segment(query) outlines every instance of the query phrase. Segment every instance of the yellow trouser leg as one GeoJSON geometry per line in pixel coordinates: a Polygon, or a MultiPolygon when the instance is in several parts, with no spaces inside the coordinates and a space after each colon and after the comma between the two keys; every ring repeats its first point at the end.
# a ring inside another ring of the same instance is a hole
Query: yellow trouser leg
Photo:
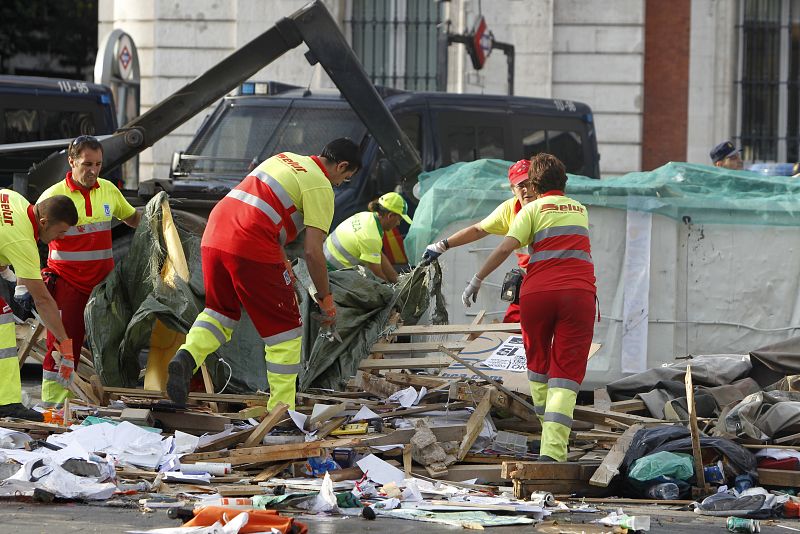
{"type": "Polygon", "coordinates": [[[540,454],[548,456],[559,462],[566,461],[569,436],[571,430],[573,413],[580,385],[572,380],[561,378],[550,378],[547,385],[547,398],[545,408],[540,454]]]}
{"type": "Polygon", "coordinates": [[[186,342],[179,348],[189,351],[196,363],[195,370],[200,367],[208,355],[218,349],[221,345],[230,341],[233,329],[237,322],[207,308],[198,315],[186,337],[186,342]]]}
{"type": "Polygon", "coordinates": [[[292,339],[266,346],[267,377],[270,389],[270,397],[266,408],[271,411],[279,401],[288,405],[290,409],[295,410],[296,378],[300,369],[301,351],[301,336],[292,339]]]}
{"type": "Polygon", "coordinates": [[[547,375],[533,372],[528,369],[527,373],[533,404],[540,423],[543,422],[543,418],[545,411],[545,407],[547,396],[547,375]]]}
{"type": "Polygon", "coordinates": [[[19,363],[17,358],[15,328],[13,314],[9,312],[4,314],[0,314],[0,405],[14,404],[21,402],[21,385],[19,367],[19,363]]]}
{"type": "Polygon", "coordinates": [[[57,406],[62,404],[68,398],[74,398],[74,394],[68,389],[68,384],[59,376],[58,372],[43,370],[43,378],[42,382],[41,395],[43,403],[50,406],[57,406]]]}

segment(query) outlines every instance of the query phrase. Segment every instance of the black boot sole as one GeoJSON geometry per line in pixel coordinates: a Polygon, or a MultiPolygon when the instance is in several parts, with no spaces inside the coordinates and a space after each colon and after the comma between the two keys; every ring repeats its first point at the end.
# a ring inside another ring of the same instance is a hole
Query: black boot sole
{"type": "Polygon", "coordinates": [[[179,360],[172,360],[168,366],[167,395],[174,403],[185,407],[188,397],[188,393],[192,374],[191,369],[187,369],[183,362],[179,360]]]}

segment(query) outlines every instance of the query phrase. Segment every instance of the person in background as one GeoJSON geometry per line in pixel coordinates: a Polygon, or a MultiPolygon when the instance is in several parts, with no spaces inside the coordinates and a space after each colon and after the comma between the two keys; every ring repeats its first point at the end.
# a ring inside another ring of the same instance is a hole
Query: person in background
{"type": "Polygon", "coordinates": [[[520,293],[521,328],[527,360],[528,376],[534,406],[542,424],[540,461],[565,461],[575,402],[585,373],[593,335],[596,293],[595,278],[589,236],[588,212],[584,206],[564,194],[567,177],[563,163],[552,155],[541,153],[532,158],[529,173],[531,194],[534,198],[516,216],[505,238],[495,249],[464,290],[462,301],[468,308],[476,299],[482,281],[501,264],[514,250],[527,245],[530,257],[520,293]]]}
{"type": "MultiPolygon", "coordinates": [[[[104,280],[114,267],[112,244],[112,225],[115,218],[134,229],[138,226],[141,216],[131,205],[113,183],[99,176],[103,162],[103,147],[95,137],[84,135],[76,138],[70,143],[67,154],[70,168],[64,179],[45,190],[40,197],[39,201],[58,195],[66,196],[73,202],[78,214],[78,221],[66,233],[63,239],[50,242],[46,269],[42,273],[46,284],[57,304],[68,335],[79,356],[85,335],[84,311],[93,288],[104,280]]],[[[57,341],[52,332],[47,333],[47,352],[43,363],[42,402],[48,405],[58,405],[72,395],[65,382],[59,378],[59,369],[53,356],[57,341]]],[[[80,358],[74,362],[77,371],[80,358]]]]}
{"type": "MultiPolygon", "coordinates": [[[[489,215],[481,221],[467,228],[460,230],[449,237],[428,246],[423,255],[423,261],[429,262],[437,258],[448,249],[464,245],[481,239],[490,234],[504,236],[506,235],[513,221],[524,205],[533,200],[532,192],[529,187],[528,178],[528,173],[530,166],[530,160],[525,159],[518,161],[508,168],[508,178],[511,190],[514,196],[501,204],[489,215]]],[[[503,318],[502,323],[515,323],[520,322],[519,304],[510,303],[503,318]]],[[[529,259],[527,252],[523,250],[517,250],[518,266],[524,270],[527,266],[529,259]]]]}
{"type": "Polygon", "coordinates": [[[326,239],[324,252],[329,270],[344,269],[361,264],[369,268],[377,277],[395,284],[398,278],[397,273],[382,250],[384,233],[392,230],[404,220],[411,225],[412,220],[408,215],[408,204],[398,193],[390,192],[369,203],[368,211],[355,214],[344,221],[326,239]]]}
{"type": "Polygon", "coordinates": [[[709,154],[714,166],[734,170],[743,170],[743,161],[741,157],[741,150],[736,149],[736,148],[732,141],[728,140],[721,143],[714,147],[709,154]]]}

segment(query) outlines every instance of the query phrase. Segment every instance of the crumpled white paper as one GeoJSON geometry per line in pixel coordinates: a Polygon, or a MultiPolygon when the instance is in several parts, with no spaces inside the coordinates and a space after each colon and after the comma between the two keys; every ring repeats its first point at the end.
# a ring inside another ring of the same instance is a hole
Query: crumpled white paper
{"type": "MultiPolygon", "coordinates": [[[[67,459],[59,459],[54,456],[34,459],[27,461],[18,472],[0,483],[0,495],[6,496],[21,495],[31,496],[36,488],[47,491],[61,498],[97,500],[105,500],[111,497],[117,488],[115,484],[108,482],[99,482],[100,479],[106,478],[105,470],[101,468],[101,477],[85,477],[74,475],[61,467],[60,462],[67,459]]],[[[56,453],[61,451],[51,451],[56,453]]]]}
{"type": "Polygon", "coordinates": [[[27,434],[23,432],[8,429],[0,427],[0,448],[5,449],[23,449],[26,443],[32,441],[32,438],[27,434]]]}
{"type": "Polygon", "coordinates": [[[407,388],[399,391],[393,394],[388,398],[389,402],[399,403],[403,408],[408,408],[419,403],[426,394],[427,390],[423,385],[418,393],[414,387],[410,386],[407,388]]]}
{"type": "Polygon", "coordinates": [[[311,512],[315,513],[332,512],[337,512],[338,508],[336,496],[333,490],[333,483],[328,472],[326,472],[323,481],[320,491],[313,501],[311,508],[311,512]]]}

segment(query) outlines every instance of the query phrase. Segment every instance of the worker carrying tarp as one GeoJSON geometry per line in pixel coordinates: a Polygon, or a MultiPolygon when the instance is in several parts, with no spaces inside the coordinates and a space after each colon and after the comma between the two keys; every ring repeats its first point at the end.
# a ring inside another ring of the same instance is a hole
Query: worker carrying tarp
{"type": "MultiPolygon", "coordinates": [[[[3,278],[25,287],[32,298],[44,325],[55,340],[54,344],[62,357],[57,378],[67,385],[71,382],[75,364],[72,340],[68,337],[56,303],[48,291],[41,277],[37,240],[47,244],[64,237],[69,228],[77,224],[78,214],[72,201],[63,195],[57,195],[40,201],[32,207],[23,196],[11,190],[1,189],[0,194],[0,262],[3,278]],[[9,269],[9,265],[14,267],[14,273],[9,269]]],[[[44,420],[40,413],[26,408],[21,402],[21,387],[19,365],[16,350],[15,320],[9,305],[0,297],[0,417],[14,417],[37,421],[44,420]]]]}
{"type": "Polygon", "coordinates": [[[345,269],[359,265],[366,266],[379,278],[393,283],[397,282],[398,276],[390,261],[382,251],[384,233],[393,230],[403,220],[410,224],[412,220],[408,215],[408,204],[398,193],[390,192],[369,203],[368,211],[358,213],[343,221],[325,241],[324,252],[329,270],[345,269]]]}
{"type": "MultiPolygon", "coordinates": [[[[428,245],[423,255],[423,262],[429,262],[437,258],[447,250],[453,248],[474,242],[490,234],[505,236],[522,207],[534,199],[532,193],[528,188],[528,173],[530,165],[530,160],[519,160],[508,168],[508,178],[513,197],[503,202],[489,215],[479,222],[467,228],[458,231],[447,238],[428,245]]],[[[520,323],[519,302],[511,302],[508,307],[503,319],[502,323],[520,323]]],[[[517,252],[519,266],[522,270],[526,269],[529,259],[528,252],[520,248],[517,252]]]]}
{"type": "MultiPolygon", "coordinates": [[[[65,179],[44,190],[39,201],[58,195],[65,195],[73,202],[78,214],[77,224],[70,227],[63,239],[50,242],[46,268],[42,272],[43,278],[59,309],[67,334],[79,351],[83,344],[86,330],[84,319],[84,312],[92,290],[115,268],[112,253],[112,222],[115,217],[134,229],[138,226],[141,216],[128,202],[112,182],[99,177],[103,161],[103,149],[101,143],[93,136],[83,135],[73,139],[68,148],[68,160],[71,170],[66,173],[65,179]]],[[[45,405],[58,405],[72,395],[66,383],[59,376],[59,370],[53,355],[56,340],[51,331],[47,332],[47,350],[43,364],[42,400],[45,405]]],[[[77,371],[79,358],[74,363],[77,371]]]]}
{"type": "Polygon", "coordinates": [[[515,249],[527,245],[530,258],[520,292],[521,329],[527,358],[528,375],[534,407],[542,425],[540,461],[566,461],[567,448],[577,394],[585,374],[594,328],[596,286],[588,229],[588,214],[584,205],[564,195],[567,177],[563,163],[552,155],[541,153],[531,159],[527,188],[535,199],[523,207],[514,220],[506,236],[467,285],[462,296],[463,304],[468,307],[476,300],[482,281],[501,264],[515,249]]]}
{"type": "Polygon", "coordinates": [[[329,281],[322,247],[332,221],[334,209],[334,187],[348,180],[361,166],[358,146],[349,139],[342,138],[329,142],[318,156],[306,156],[285,152],[272,157],[260,164],[220,201],[211,212],[201,244],[206,307],[197,317],[183,344],[169,363],[167,393],[174,402],[185,405],[192,375],[210,353],[229,340],[244,307],[266,345],[267,376],[271,393],[267,408],[271,410],[279,401],[293,408],[295,404],[296,378],[300,367],[302,323],[293,286],[293,276],[282,246],[293,241],[301,230],[306,229],[304,251],[317,301],[322,311],[322,325],[331,329],[335,324],[336,309],[329,287],[329,281]]]}

